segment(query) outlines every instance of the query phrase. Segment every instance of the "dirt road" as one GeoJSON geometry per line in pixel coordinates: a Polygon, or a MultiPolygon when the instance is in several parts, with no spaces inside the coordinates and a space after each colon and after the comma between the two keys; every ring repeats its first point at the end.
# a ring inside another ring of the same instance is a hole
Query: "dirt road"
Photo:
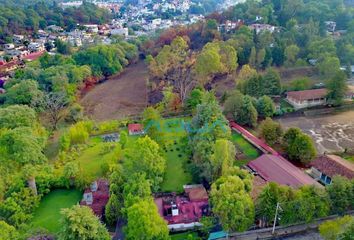
{"type": "Polygon", "coordinates": [[[287,128],[292,127],[298,127],[304,131],[312,137],[315,141],[318,152],[322,153],[327,152],[327,153],[334,152],[341,152],[345,150],[345,148],[350,149],[354,149],[354,110],[339,113],[331,115],[325,115],[310,117],[300,116],[302,117],[294,117],[281,119],[277,119],[283,126],[287,128]]]}
{"type": "Polygon", "coordinates": [[[141,61],[126,68],[123,73],[110,77],[109,80],[97,85],[88,92],[80,101],[84,108],[87,115],[94,120],[99,121],[114,119],[119,119],[134,115],[140,114],[147,105],[147,85],[148,71],[146,66],[143,61],[141,61]]]}

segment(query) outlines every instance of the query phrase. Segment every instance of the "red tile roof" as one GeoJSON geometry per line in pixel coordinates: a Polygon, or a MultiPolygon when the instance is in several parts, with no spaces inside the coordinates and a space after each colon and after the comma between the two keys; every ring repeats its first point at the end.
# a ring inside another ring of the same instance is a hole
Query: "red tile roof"
{"type": "Polygon", "coordinates": [[[79,205],[85,205],[91,208],[96,216],[101,217],[103,216],[104,210],[105,207],[109,199],[109,185],[107,181],[102,179],[98,179],[100,180],[97,180],[97,191],[91,192],[93,191],[89,188],[85,190],[85,193],[92,192],[92,196],[93,196],[93,200],[92,204],[88,204],[84,201],[82,200],[79,205]]]}
{"type": "Polygon", "coordinates": [[[327,89],[323,88],[321,89],[316,89],[300,91],[293,91],[287,92],[287,97],[289,97],[298,101],[302,101],[306,100],[315,99],[325,98],[327,94],[327,89]]]}
{"type": "Polygon", "coordinates": [[[286,185],[297,188],[303,185],[318,185],[316,181],[286,160],[283,157],[269,154],[265,154],[250,162],[247,166],[256,172],[265,180],[269,182],[275,182],[282,185],[286,185]]]}
{"type": "Polygon", "coordinates": [[[143,125],[141,124],[128,124],[128,128],[129,132],[139,132],[143,131],[143,125]]]}
{"type": "Polygon", "coordinates": [[[325,174],[330,177],[332,177],[336,175],[340,175],[346,177],[350,179],[354,179],[354,164],[350,163],[349,161],[345,160],[338,156],[334,155],[322,155],[317,158],[313,161],[312,161],[310,165],[325,174]]]}
{"type": "Polygon", "coordinates": [[[208,195],[206,190],[203,185],[186,185],[185,187],[184,185],[184,190],[188,195],[189,199],[192,201],[208,201],[208,195]]]}

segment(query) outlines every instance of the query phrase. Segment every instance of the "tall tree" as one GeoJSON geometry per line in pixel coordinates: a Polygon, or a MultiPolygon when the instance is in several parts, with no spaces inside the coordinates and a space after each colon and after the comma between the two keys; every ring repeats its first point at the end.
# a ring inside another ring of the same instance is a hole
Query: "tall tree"
{"type": "Polygon", "coordinates": [[[229,168],[233,166],[235,158],[236,152],[234,144],[230,141],[225,139],[217,139],[215,143],[213,152],[214,152],[211,159],[211,162],[213,170],[213,179],[216,179],[224,174],[229,168]]]}
{"type": "Polygon", "coordinates": [[[169,233],[166,222],[162,219],[158,213],[157,207],[151,198],[147,200],[142,200],[135,202],[132,206],[127,209],[127,224],[125,230],[126,236],[128,239],[145,240],[153,239],[160,240],[165,240],[169,239],[169,233]]]}
{"type": "Polygon", "coordinates": [[[124,170],[126,176],[130,176],[134,173],[145,173],[147,179],[151,181],[151,184],[154,191],[158,191],[159,186],[162,182],[166,166],[166,161],[163,157],[160,151],[159,145],[155,141],[151,140],[147,135],[143,138],[139,138],[135,143],[135,144],[126,149],[125,153],[124,170]]]}
{"type": "Polygon", "coordinates": [[[279,123],[274,121],[270,118],[266,118],[265,120],[261,122],[260,127],[260,135],[268,144],[272,145],[276,143],[281,139],[283,132],[280,124],[279,123]]]}
{"type": "Polygon", "coordinates": [[[111,239],[110,235],[105,227],[93,213],[91,209],[85,206],[76,205],[71,208],[63,209],[62,208],[61,212],[63,216],[61,222],[61,229],[59,233],[59,240],[80,239],[105,240],[111,239]]]}
{"type": "Polygon", "coordinates": [[[342,71],[337,71],[333,77],[328,81],[327,85],[328,93],[327,98],[328,96],[328,102],[335,105],[339,105],[342,104],[344,98],[347,90],[346,76],[344,72],[342,71]]]}
{"type": "Polygon", "coordinates": [[[353,209],[354,209],[354,204],[352,200],[354,199],[354,182],[349,180],[344,177],[339,176],[335,176],[332,180],[331,184],[326,186],[326,189],[329,195],[330,200],[331,212],[335,214],[342,214],[348,210],[353,209]]]}
{"type": "Polygon", "coordinates": [[[264,117],[272,117],[275,113],[276,108],[274,103],[273,101],[270,97],[266,96],[263,96],[257,100],[257,111],[259,115],[259,116],[264,117]]]}
{"type": "Polygon", "coordinates": [[[212,186],[210,195],[214,213],[218,216],[223,227],[227,231],[245,231],[251,226],[254,221],[255,212],[253,202],[247,191],[245,190],[245,186],[242,180],[237,176],[226,176],[218,179],[212,186]]]}

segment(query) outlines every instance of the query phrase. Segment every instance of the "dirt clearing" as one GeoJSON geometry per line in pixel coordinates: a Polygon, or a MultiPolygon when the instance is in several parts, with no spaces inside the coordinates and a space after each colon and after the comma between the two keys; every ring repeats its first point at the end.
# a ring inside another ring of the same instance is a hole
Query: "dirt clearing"
{"type": "Polygon", "coordinates": [[[316,144],[317,149],[319,153],[342,152],[346,149],[350,150],[354,149],[354,111],[348,111],[330,115],[323,115],[311,117],[304,117],[306,116],[277,119],[283,126],[287,128],[292,127],[298,127],[311,136],[314,140],[316,144]]]}
{"type": "Polygon", "coordinates": [[[135,116],[141,113],[147,104],[147,85],[148,71],[146,66],[143,61],[139,61],[139,62],[128,67],[120,74],[109,77],[109,80],[97,85],[84,95],[80,101],[85,110],[86,115],[92,119],[97,121],[101,121],[115,119],[120,119],[131,116],[135,116]]]}

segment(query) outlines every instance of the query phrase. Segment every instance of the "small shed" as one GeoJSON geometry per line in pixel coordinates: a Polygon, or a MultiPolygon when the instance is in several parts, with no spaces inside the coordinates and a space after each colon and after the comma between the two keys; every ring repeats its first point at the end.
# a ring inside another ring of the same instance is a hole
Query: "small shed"
{"type": "Polygon", "coordinates": [[[135,123],[133,124],[129,124],[128,127],[129,135],[141,135],[145,133],[144,130],[144,128],[142,124],[139,124],[135,123]]]}

